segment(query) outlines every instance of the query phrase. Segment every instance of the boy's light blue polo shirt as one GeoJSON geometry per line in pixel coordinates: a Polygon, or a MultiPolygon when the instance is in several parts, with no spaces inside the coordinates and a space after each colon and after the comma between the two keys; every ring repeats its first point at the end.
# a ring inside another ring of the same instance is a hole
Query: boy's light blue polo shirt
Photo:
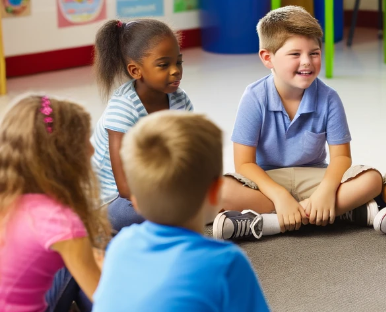
{"type": "Polygon", "coordinates": [[[240,102],[232,136],[232,141],[239,144],[256,147],[256,162],[262,169],[267,170],[289,167],[327,167],[325,142],[331,145],[344,144],[350,142],[351,138],[343,105],[336,91],[329,87],[317,78],[305,91],[297,112],[293,120],[291,121],[282,103],[274,83],[273,75],[269,75],[248,86],[243,95],[240,102]]]}

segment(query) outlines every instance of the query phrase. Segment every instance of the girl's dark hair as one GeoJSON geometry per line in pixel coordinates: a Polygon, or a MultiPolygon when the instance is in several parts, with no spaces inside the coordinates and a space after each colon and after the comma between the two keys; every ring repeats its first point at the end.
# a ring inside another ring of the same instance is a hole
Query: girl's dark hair
{"type": "Polygon", "coordinates": [[[108,98],[116,80],[121,80],[124,78],[132,79],[127,70],[127,65],[131,60],[140,63],[145,54],[164,38],[170,36],[174,36],[179,43],[180,39],[179,34],[175,32],[167,25],[160,21],[152,19],[139,19],[128,23],[124,23],[118,20],[112,20],[105,23],[99,30],[96,37],[94,66],[97,78],[98,85],[100,86],[101,93],[104,98],[108,98]]]}

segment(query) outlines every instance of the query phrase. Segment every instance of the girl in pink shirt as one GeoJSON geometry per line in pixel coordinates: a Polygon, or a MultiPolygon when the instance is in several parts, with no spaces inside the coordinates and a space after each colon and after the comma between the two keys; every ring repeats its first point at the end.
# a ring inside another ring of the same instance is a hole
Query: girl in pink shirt
{"type": "Polygon", "coordinates": [[[90,130],[90,116],[81,106],[67,101],[61,101],[46,97],[30,96],[17,103],[5,116],[0,126],[0,312],[43,312],[46,308],[44,295],[51,286],[55,273],[65,265],[87,296],[91,299],[99,281],[100,271],[93,257],[92,246],[104,248],[110,231],[107,219],[99,208],[99,197],[96,180],[92,171],[90,158],[94,150],[89,142],[90,130]]]}

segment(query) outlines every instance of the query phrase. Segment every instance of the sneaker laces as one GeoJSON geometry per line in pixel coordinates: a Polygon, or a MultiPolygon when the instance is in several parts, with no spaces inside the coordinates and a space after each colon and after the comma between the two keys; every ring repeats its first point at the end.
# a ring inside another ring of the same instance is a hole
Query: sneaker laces
{"type": "Polygon", "coordinates": [[[234,235],[234,238],[236,238],[244,236],[249,236],[250,234],[250,226],[251,222],[249,219],[246,219],[242,220],[235,220],[235,221],[237,225],[237,231],[234,235]]]}
{"type": "Polygon", "coordinates": [[[353,210],[349,211],[345,213],[339,217],[343,220],[346,220],[353,221],[353,210]]]}

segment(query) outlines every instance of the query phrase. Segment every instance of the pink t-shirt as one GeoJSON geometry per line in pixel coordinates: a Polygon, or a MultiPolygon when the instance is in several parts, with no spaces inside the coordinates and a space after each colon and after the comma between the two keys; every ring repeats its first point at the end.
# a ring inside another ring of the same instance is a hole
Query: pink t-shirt
{"type": "Polygon", "coordinates": [[[1,234],[3,243],[0,247],[0,312],[40,312],[46,310],[45,294],[51,286],[55,274],[64,264],[59,254],[49,248],[56,242],[87,236],[85,227],[79,217],[70,209],[58,203],[46,195],[40,194],[28,194],[21,196],[17,209],[13,211],[5,231],[1,234]]]}

